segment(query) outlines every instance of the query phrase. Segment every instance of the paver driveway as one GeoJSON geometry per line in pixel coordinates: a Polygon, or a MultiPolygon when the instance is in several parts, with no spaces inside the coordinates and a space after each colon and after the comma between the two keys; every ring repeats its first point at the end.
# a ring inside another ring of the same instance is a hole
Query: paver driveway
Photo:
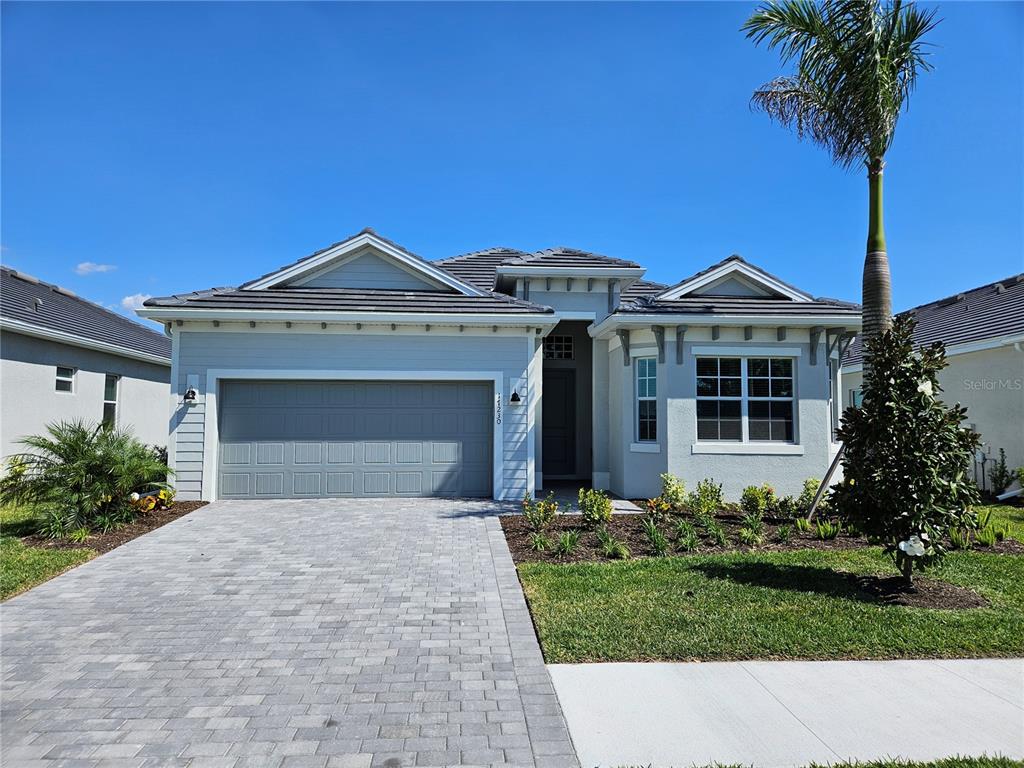
{"type": "Polygon", "coordinates": [[[2,755],[5,765],[373,766],[474,765],[573,766],[577,763],[497,518],[494,502],[427,500],[320,500],[314,501],[216,502],[7,602],[2,609],[2,755]]]}

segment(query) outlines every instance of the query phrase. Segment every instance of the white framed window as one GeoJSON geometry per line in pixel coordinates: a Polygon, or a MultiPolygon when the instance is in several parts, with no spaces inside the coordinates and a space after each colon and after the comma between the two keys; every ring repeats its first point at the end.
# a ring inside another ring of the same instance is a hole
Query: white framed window
{"type": "Polygon", "coordinates": [[[117,413],[120,377],[113,374],[106,374],[104,386],[104,397],[102,417],[102,423],[106,426],[114,427],[117,423],[117,413]]]}
{"type": "Polygon", "coordinates": [[[55,390],[58,392],[74,393],[75,389],[75,380],[77,371],[74,367],[56,366],[55,390]]]}
{"type": "Polygon", "coordinates": [[[755,357],[698,357],[696,363],[697,389],[697,441],[707,441],[792,443],[795,439],[794,404],[795,400],[794,363],[793,358],[755,357]]]}
{"type": "Polygon", "coordinates": [[[636,358],[635,365],[636,427],[636,437],[638,442],[656,442],[658,433],[657,426],[657,360],[653,357],[636,358]]]}
{"type": "Polygon", "coordinates": [[[544,338],[543,347],[543,354],[544,358],[549,359],[574,360],[574,337],[571,335],[550,335],[544,338]]]}
{"type": "Polygon", "coordinates": [[[863,397],[861,390],[857,389],[849,389],[849,401],[850,405],[856,408],[862,407],[863,397]]]}

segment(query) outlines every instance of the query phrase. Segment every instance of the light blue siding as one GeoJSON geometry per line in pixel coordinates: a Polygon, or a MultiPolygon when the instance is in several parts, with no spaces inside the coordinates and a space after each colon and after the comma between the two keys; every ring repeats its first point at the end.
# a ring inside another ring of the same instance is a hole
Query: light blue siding
{"type": "Polygon", "coordinates": [[[411,273],[371,251],[367,250],[333,269],[325,272],[306,282],[302,283],[302,287],[333,288],[359,288],[405,290],[438,290],[438,286],[411,273]]]}

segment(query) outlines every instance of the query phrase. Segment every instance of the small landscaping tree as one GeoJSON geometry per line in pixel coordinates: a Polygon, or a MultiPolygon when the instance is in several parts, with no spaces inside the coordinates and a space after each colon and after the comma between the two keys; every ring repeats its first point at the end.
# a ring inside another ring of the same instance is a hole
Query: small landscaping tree
{"type": "Polygon", "coordinates": [[[971,508],[978,502],[978,491],[970,472],[979,436],[963,425],[967,410],[959,405],[947,406],[938,399],[937,373],[946,366],[944,346],[938,342],[916,353],[911,339],[915,323],[909,315],[895,318],[892,328],[867,342],[862,406],[845,409],[839,435],[846,447],[843,462],[844,480],[834,487],[831,502],[841,516],[872,539],[881,542],[911,587],[913,571],[938,561],[945,552],[945,543],[951,529],[975,527],[976,520],[971,508]]]}

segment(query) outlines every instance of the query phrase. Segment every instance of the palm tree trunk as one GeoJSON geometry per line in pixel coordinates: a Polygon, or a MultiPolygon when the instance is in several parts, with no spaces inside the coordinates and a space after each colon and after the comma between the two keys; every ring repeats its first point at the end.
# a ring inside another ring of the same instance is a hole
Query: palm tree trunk
{"type": "Polygon", "coordinates": [[[883,219],[883,177],[884,159],[872,158],[868,165],[869,197],[869,227],[862,285],[863,323],[862,344],[890,328],[892,319],[891,302],[891,281],[886,246],[883,219]]]}

